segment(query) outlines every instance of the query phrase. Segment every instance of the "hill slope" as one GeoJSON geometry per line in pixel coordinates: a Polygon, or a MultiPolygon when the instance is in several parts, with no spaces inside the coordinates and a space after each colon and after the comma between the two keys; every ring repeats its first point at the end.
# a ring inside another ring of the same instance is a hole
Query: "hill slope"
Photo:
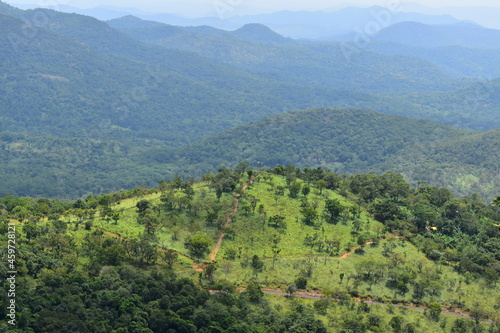
{"type": "Polygon", "coordinates": [[[482,27],[474,24],[459,23],[451,25],[434,26],[415,22],[402,22],[383,29],[375,38],[375,40],[386,41],[414,46],[425,47],[461,46],[475,48],[496,49],[500,48],[500,30],[488,29],[482,27]]]}
{"type": "Polygon", "coordinates": [[[456,46],[446,46],[433,48],[412,46],[385,42],[374,42],[368,46],[369,49],[376,52],[391,54],[397,54],[416,57],[429,61],[436,65],[443,71],[456,77],[487,78],[496,78],[500,77],[500,52],[496,49],[484,49],[456,46]]]}
{"type": "MultiPolygon", "coordinates": [[[[399,174],[341,176],[326,170],[290,166],[256,171],[241,163],[236,169],[223,169],[198,183],[178,177],[153,189],[143,187],[65,203],[44,198],[37,199],[8,196],[0,199],[1,226],[10,231],[0,235],[0,242],[7,244],[15,228],[16,244],[24,249],[16,253],[16,261],[0,262],[0,270],[17,269],[16,278],[33,283],[29,290],[20,282],[15,305],[23,314],[19,331],[77,332],[113,331],[138,324],[150,331],[205,332],[208,325],[212,331],[337,333],[339,328],[351,331],[391,331],[402,326],[406,332],[444,332],[498,332],[489,320],[499,321],[496,316],[500,291],[497,287],[500,252],[500,208],[481,202],[477,196],[454,198],[447,189],[428,186],[410,187],[399,174]],[[310,300],[299,300],[306,294],[310,300]],[[462,318],[448,316],[459,313],[462,318]]],[[[4,327],[9,319],[4,313],[0,325],[4,327]]]]}
{"type": "Polygon", "coordinates": [[[152,151],[148,156],[158,162],[181,165],[190,165],[189,170],[210,170],[223,165],[234,165],[239,161],[246,161],[253,165],[260,163],[265,167],[273,167],[278,164],[286,165],[291,164],[302,166],[323,166],[340,173],[379,172],[395,169],[405,174],[413,181],[428,180],[434,185],[447,184],[459,194],[471,193],[472,189],[490,197],[494,195],[493,190],[498,181],[497,168],[499,160],[499,148],[493,144],[498,134],[498,130],[475,134],[470,132],[422,120],[415,120],[368,111],[339,109],[320,109],[291,112],[274,116],[251,124],[240,126],[197,143],[174,151],[152,151]],[[472,181],[465,185],[461,182],[454,184],[449,182],[450,177],[463,178],[472,177],[472,181]],[[443,153],[433,150],[438,147],[443,153]],[[472,154],[475,158],[464,158],[472,154]],[[415,162],[421,158],[426,161],[415,162]],[[476,139],[481,136],[484,140],[476,139]],[[447,153],[452,149],[453,153],[447,153]]]}

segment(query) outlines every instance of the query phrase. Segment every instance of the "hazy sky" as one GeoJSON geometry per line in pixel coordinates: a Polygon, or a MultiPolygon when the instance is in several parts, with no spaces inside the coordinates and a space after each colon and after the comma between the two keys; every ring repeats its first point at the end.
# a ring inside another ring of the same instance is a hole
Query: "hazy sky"
{"type": "Polygon", "coordinates": [[[399,2],[402,4],[411,3],[434,7],[457,6],[476,6],[495,7],[500,8],[500,1],[496,0],[441,0],[437,1],[433,0],[415,0],[411,1],[397,0],[351,0],[347,1],[339,0],[186,0],[182,1],[178,0],[2,0],[11,4],[36,4],[42,7],[48,5],[55,5],[60,4],[84,8],[88,8],[103,5],[108,5],[122,7],[132,7],[150,11],[164,11],[173,8],[179,7],[183,4],[189,4],[193,10],[197,10],[193,6],[206,8],[213,7],[218,5],[236,7],[248,7],[263,8],[278,10],[312,10],[332,8],[348,3],[365,6],[374,5],[386,5],[390,3],[399,2]]]}

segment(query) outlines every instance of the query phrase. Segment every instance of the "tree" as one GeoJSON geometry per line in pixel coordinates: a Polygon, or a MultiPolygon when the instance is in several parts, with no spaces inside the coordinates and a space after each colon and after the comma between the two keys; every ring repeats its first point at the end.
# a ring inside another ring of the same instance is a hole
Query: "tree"
{"type": "Polygon", "coordinates": [[[308,282],[306,278],[304,277],[298,277],[295,281],[295,285],[297,288],[298,289],[306,289],[307,283],[308,282]]]}
{"type": "Polygon", "coordinates": [[[23,230],[25,234],[27,239],[30,240],[35,239],[40,234],[40,230],[39,227],[32,222],[26,222],[22,229],[23,230]]]}
{"type": "Polygon", "coordinates": [[[326,315],[327,311],[328,308],[330,304],[330,300],[324,298],[320,298],[322,299],[316,300],[313,304],[313,306],[315,310],[318,314],[325,315],[326,315]]]}
{"type": "Polygon", "coordinates": [[[383,200],[373,204],[371,211],[375,219],[380,222],[385,223],[390,220],[403,220],[405,217],[405,215],[399,206],[395,203],[391,201],[387,200],[383,200]]]}
{"type": "Polygon", "coordinates": [[[257,203],[261,200],[251,195],[246,196],[249,198],[250,204],[250,205],[252,212],[255,212],[255,210],[257,206],[257,203]]]}
{"type": "Polygon", "coordinates": [[[114,212],[111,217],[111,218],[114,222],[115,225],[118,224],[118,220],[120,219],[120,213],[118,212],[114,212]]]}
{"type": "Polygon", "coordinates": [[[166,263],[168,268],[171,269],[172,269],[178,258],[178,254],[175,250],[171,249],[168,249],[163,252],[161,252],[161,257],[165,262],[166,263]]]}
{"type": "Polygon", "coordinates": [[[264,262],[261,260],[260,259],[258,255],[254,255],[252,258],[251,265],[252,269],[253,269],[255,274],[259,273],[257,272],[262,272],[262,271],[264,267],[264,262]]]}
{"type": "Polygon", "coordinates": [[[301,185],[299,182],[295,181],[292,183],[291,183],[289,187],[290,195],[291,198],[297,198],[298,194],[299,193],[301,189],[301,185]]]}
{"type": "Polygon", "coordinates": [[[286,227],[285,216],[281,215],[274,215],[270,217],[269,216],[268,224],[273,227],[278,228],[286,229],[286,227]]]}
{"type": "Polygon", "coordinates": [[[297,290],[297,288],[294,283],[293,285],[289,285],[287,288],[287,292],[288,296],[292,296],[297,290]]]}
{"type": "Polygon", "coordinates": [[[237,254],[237,250],[233,248],[230,248],[226,250],[225,255],[225,259],[232,260],[234,260],[236,258],[237,254]]]}
{"type": "Polygon", "coordinates": [[[109,221],[113,214],[113,211],[111,207],[109,206],[103,206],[100,211],[100,216],[108,222],[110,222],[109,221]]]}
{"type": "Polygon", "coordinates": [[[197,234],[187,239],[185,243],[185,247],[190,251],[192,255],[198,258],[200,258],[204,256],[209,250],[212,243],[210,239],[207,237],[200,234],[197,234]]]}
{"type": "Polygon", "coordinates": [[[393,316],[389,322],[389,325],[392,327],[393,331],[397,333],[402,332],[403,318],[400,316],[393,316]]]}
{"type": "Polygon", "coordinates": [[[310,187],[308,185],[304,185],[306,186],[303,186],[302,191],[301,191],[303,195],[303,196],[307,197],[307,196],[310,192],[310,187]]]}
{"type": "Polygon", "coordinates": [[[136,204],[137,210],[138,208],[138,213],[141,214],[145,212],[149,207],[150,209],[151,203],[147,200],[144,199],[140,201],[136,204]]]}
{"type": "Polygon", "coordinates": [[[221,198],[223,193],[223,189],[222,186],[218,186],[216,189],[216,196],[218,201],[220,201],[221,198]]]}
{"type": "Polygon", "coordinates": [[[486,311],[479,302],[475,302],[470,312],[470,315],[475,321],[477,325],[479,324],[481,320],[488,317],[488,313],[486,311]]]}
{"type": "Polygon", "coordinates": [[[346,315],[342,322],[342,328],[344,328],[345,332],[360,333],[366,332],[367,328],[365,323],[363,323],[362,316],[354,315],[346,315]]]}
{"type": "Polygon", "coordinates": [[[184,193],[186,194],[187,198],[192,199],[193,195],[194,197],[195,192],[191,183],[187,182],[184,182],[182,186],[183,188],[184,193]]]}
{"type": "Polygon", "coordinates": [[[332,223],[337,223],[339,219],[339,218],[344,210],[344,208],[341,203],[338,199],[327,199],[325,202],[324,216],[327,222],[332,223]]]}
{"type": "Polygon", "coordinates": [[[205,267],[203,272],[203,276],[211,283],[215,282],[214,281],[214,274],[216,270],[217,270],[219,266],[216,261],[210,261],[212,262],[207,262],[205,263],[205,267]]]}
{"type": "Polygon", "coordinates": [[[138,218],[138,223],[142,224],[145,228],[147,233],[150,234],[154,234],[158,228],[160,224],[160,221],[157,215],[152,212],[152,211],[148,209],[148,210],[144,211],[138,218]]]}
{"type": "Polygon", "coordinates": [[[250,301],[255,303],[259,303],[264,295],[264,293],[262,290],[260,285],[254,282],[252,282],[246,286],[245,294],[249,297],[250,301]]]}
{"type": "Polygon", "coordinates": [[[221,207],[217,205],[213,205],[215,206],[208,207],[207,210],[206,220],[208,224],[212,226],[217,220],[219,216],[219,213],[221,209],[221,207]]]}
{"type": "Polygon", "coordinates": [[[181,175],[176,175],[173,180],[172,182],[175,188],[180,189],[182,185],[183,182],[182,177],[181,175]]]}
{"type": "Polygon", "coordinates": [[[431,318],[437,321],[439,320],[439,317],[442,311],[442,309],[440,305],[434,302],[428,304],[428,307],[430,315],[431,318]]]}
{"type": "Polygon", "coordinates": [[[302,215],[303,213],[304,218],[304,222],[309,225],[314,224],[314,222],[318,215],[317,210],[312,207],[303,207],[301,210],[302,215]]]}
{"type": "Polygon", "coordinates": [[[327,183],[324,179],[320,179],[315,182],[316,187],[319,189],[320,193],[321,196],[323,194],[323,190],[327,187],[328,184],[327,183]]]}

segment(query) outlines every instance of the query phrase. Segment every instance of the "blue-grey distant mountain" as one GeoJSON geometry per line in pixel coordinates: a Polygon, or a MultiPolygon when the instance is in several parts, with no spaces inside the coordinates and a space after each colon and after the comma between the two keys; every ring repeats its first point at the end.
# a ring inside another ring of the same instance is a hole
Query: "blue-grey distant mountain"
{"type": "Polygon", "coordinates": [[[259,15],[239,16],[230,18],[231,21],[240,25],[248,23],[260,23],[268,26],[273,30],[287,37],[300,38],[325,39],[333,36],[351,32],[357,29],[364,31],[366,26],[372,23],[381,24],[383,28],[399,22],[410,21],[410,20],[429,24],[451,24],[459,21],[448,15],[428,15],[416,13],[394,12],[380,6],[374,6],[369,8],[351,7],[347,7],[334,12],[326,12],[318,11],[314,12],[300,11],[285,11],[263,15],[259,15]]]}
{"type": "MultiPolygon", "coordinates": [[[[420,118],[440,119],[443,123],[453,116],[454,104],[473,99],[480,107],[466,109],[469,114],[460,127],[488,128],[498,122],[498,90],[495,86],[478,100],[476,87],[454,92],[454,87],[463,87],[474,80],[455,80],[430,63],[410,56],[392,55],[360,49],[347,59],[339,43],[288,40],[277,43],[271,41],[284,39],[261,25],[244,26],[241,30],[225,31],[205,26],[188,28],[143,21],[130,16],[107,23],[91,17],[48,10],[19,10],[0,2],[0,139],[0,194],[45,195],[72,198],[133,186],[145,182],[151,185],[158,180],[186,170],[187,165],[163,165],[155,162],[147,152],[168,152],[170,148],[196,142],[234,127],[290,110],[324,107],[362,108],[420,118]],[[32,24],[29,35],[26,31],[27,22],[32,24]],[[111,25],[120,26],[120,32],[111,25]]],[[[344,137],[361,138],[369,122],[360,127],[355,122],[343,133],[344,137]]],[[[378,136],[392,147],[383,131],[378,136]]],[[[391,131],[398,132],[402,127],[395,126],[391,131]]],[[[213,164],[211,171],[220,166],[213,164]]]]}
{"type": "Polygon", "coordinates": [[[458,46],[446,46],[430,48],[428,47],[420,47],[388,42],[373,41],[366,49],[382,53],[415,57],[429,61],[438,66],[444,72],[455,77],[470,77],[484,79],[491,79],[500,77],[500,54],[499,49],[483,49],[458,46]]]}
{"type": "Polygon", "coordinates": [[[428,25],[417,22],[402,22],[391,26],[383,30],[377,35],[373,37],[374,40],[391,42],[414,46],[423,47],[463,46],[465,47],[489,49],[500,49],[500,30],[488,29],[482,27],[478,25],[467,23],[461,23],[449,25],[428,25]]]}
{"type": "Polygon", "coordinates": [[[234,31],[233,34],[244,38],[263,42],[280,43],[286,43],[291,41],[292,39],[286,38],[275,32],[266,26],[261,24],[257,24],[253,23],[254,24],[247,24],[239,29],[234,31]]]}
{"type": "Polygon", "coordinates": [[[109,25],[137,39],[159,45],[167,49],[175,49],[193,52],[216,61],[269,79],[287,82],[294,82],[304,85],[320,87],[324,89],[348,89],[367,92],[452,90],[459,87],[460,83],[451,79],[448,75],[444,74],[434,65],[426,61],[412,57],[387,55],[361,49],[345,50],[341,44],[333,43],[303,43],[283,38],[262,25],[248,25],[239,30],[226,33],[220,32],[214,33],[214,29],[208,29],[208,35],[199,30],[189,29],[167,25],[163,27],[146,27],[151,23],[146,23],[140,28],[136,18],[126,17],[109,21],[109,25]],[[280,41],[280,43],[270,43],[266,41],[280,41]],[[241,35],[247,36],[241,39],[241,35]],[[247,39],[251,35],[252,40],[247,39]]]}
{"type": "MultiPolygon", "coordinates": [[[[341,103],[350,103],[360,98],[356,93],[336,92],[303,86],[294,83],[276,82],[222,65],[192,53],[152,46],[123,35],[102,22],[90,17],[44,10],[32,11],[14,11],[19,18],[0,14],[0,55],[0,162],[0,196],[9,193],[21,195],[43,195],[73,198],[89,193],[98,193],[112,189],[128,188],[144,182],[153,184],[171,171],[142,165],[136,154],[149,146],[167,147],[195,141],[213,133],[269,115],[292,109],[341,103]],[[58,24],[34,27],[35,35],[25,36],[25,20],[50,14],[50,22],[58,24]]],[[[10,10],[9,6],[0,10],[10,10]]]]}
{"type": "Polygon", "coordinates": [[[357,29],[364,30],[368,24],[380,22],[383,28],[399,22],[412,21],[428,24],[452,24],[460,21],[449,15],[429,15],[413,12],[392,11],[380,6],[374,6],[366,8],[354,7],[347,7],[332,12],[318,11],[284,11],[268,14],[221,17],[215,16],[211,17],[187,18],[169,13],[148,13],[132,8],[125,8],[104,6],[88,9],[82,9],[65,5],[57,5],[56,10],[87,15],[103,20],[109,20],[128,15],[133,15],[145,20],[156,21],[177,26],[209,26],[226,30],[235,30],[246,24],[251,24],[255,23],[264,24],[277,33],[286,37],[296,38],[327,39],[333,36],[349,33],[357,29]]]}

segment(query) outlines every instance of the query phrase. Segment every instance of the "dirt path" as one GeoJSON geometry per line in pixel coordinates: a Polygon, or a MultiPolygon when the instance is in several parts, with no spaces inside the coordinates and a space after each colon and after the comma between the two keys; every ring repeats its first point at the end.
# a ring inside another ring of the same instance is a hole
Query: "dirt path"
{"type": "MultiPolygon", "coordinates": [[[[226,228],[229,226],[238,210],[240,198],[239,196],[234,196],[234,207],[227,219],[227,220],[224,226],[226,228]]],[[[212,251],[210,255],[210,260],[213,261],[215,260],[222,243],[225,233],[221,233],[215,246],[212,251]]],[[[242,192],[243,192],[248,188],[248,184],[246,182],[243,186],[242,192]]]]}
{"type": "MultiPolygon", "coordinates": [[[[361,246],[358,246],[353,249],[350,251],[340,256],[340,259],[345,259],[349,257],[351,255],[358,249],[362,247],[366,246],[373,243],[374,242],[370,241],[361,246]]],[[[401,236],[396,236],[392,234],[390,234],[385,238],[378,240],[381,241],[387,240],[393,238],[404,238],[401,236]]]]}

